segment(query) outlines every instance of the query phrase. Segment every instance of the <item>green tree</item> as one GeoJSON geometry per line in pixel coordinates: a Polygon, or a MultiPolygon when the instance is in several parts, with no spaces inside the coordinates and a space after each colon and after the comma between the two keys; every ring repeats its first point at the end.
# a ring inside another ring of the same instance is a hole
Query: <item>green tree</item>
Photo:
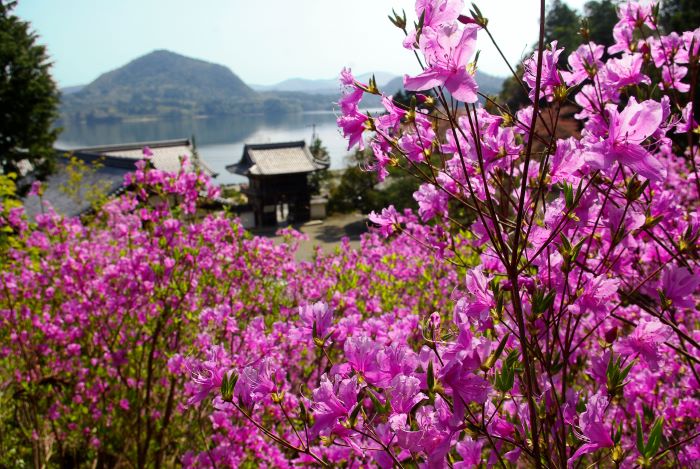
{"type": "Polygon", "coordinates": [[[576,49],[581,42],[581,38],[578,33],[581,20],[579,14],[565,3],[559,0],[555,0],[549,7],[545,19],[545,44],[548,44],[557,39],[559,48],[564,47],[564,50],[560,56],[560,63],[566,63],[568,55],[576,49]]]}
{"type": "Polygon", "coordinates": [[[618,20],[615,3],[611,0],[595,0],[587,2],[584,6],[584,15],[588,32],[589,40],[597,44],[605,46],[606,48],[614,43],[612,32],[614,26],[618,20]]]}
{"type": "MultiPolygon", "coordinates": [[[[578,13],[560,0],[555,0],[548,8],[545,19],[545,33],[544,40],[547,45],[554,40],[558,40],[558,47],[564,47],[565,49],[560,56],[560,65],[565,64],[569,53],[577,48],[581,41],[578,31],[581,19],[578,13]]],[[[511,76],[504,81],[501,89],[500,100],[514,111],[530,103],[529,97],[516,78],[511,76]]],[[[522,80],[523,72],[522,64],[518,64],[515,71],[517,76],[522,80]]]]}
{"type": "Polygon", "coordinates": [[[674,31],[680,33],[693,30],[700,26],[700,6],[697,0],[665,0],[661,2],[660,17],[660,22],[666,32],[674,31]]]}
{"type": "MultiPolygon", "coordinates": [[[[313,194],[320,194],[325,185],[327,184],[331,177],[330,173],[328,169],[322,169],[314,172],[309,175],[309,183],[313,194]]],[[[330,154],[319,137],[315,136],[309,148],[309,150],[314,159],[320,162],[330,165],[330,154]]]]}
{"type": "Polygon", "coordinates": [[[378,211],[392,204],[399,210],[406,208],[417,208],[417,204],[413,198],[413,193],[419,188],[419,180],[403,170],[393,167],[388,167],[389,175],[384,182],[380,183],[376,172],[367,170],[374,158],[371,149],[365,149],[348,156],[348,164],[341,177],[339,184],[331,189],[328,208],[330,213],[359,211],[366,214],[372,211],[378,211]]]}
{"type": "Polygon", "coordinates": [[[99,169],[103,167],[101,160],[94,161],[93,163],[89,164],[71,154],[68,163],[65,167],[65,172],[68,177],[68,181],[60,186],[59,190],[79,205],[83,200],[89,202],[90,206],[96,209],[105,203],[108,199],[109,182],[93,177],[99,169]]]}
{"type": "MultiPolygon", "coordinates": [[[[585,4],[582,16],[576,11],[560,0],[555,0],[548,8],[545,19],[545,44],[549,44],[553,40],[558,40],[558,47],[565,47],[559,58],[559,67],[565,68],[567,66],[568,56],[584,42],[581,31],[583,25],[587,31],[589,40],[607,47],[613,43],[612,30],[617,20],[615,3],[611,0],[590,0],[585,4]]],[[[514,111],[530,103],[528,96],[514,77],[510,77],[504,81],[500,95],[500,100],[514,111]]],[[[523,70],[522,64],[518,64],[515,71],[518,77],[522,78],[523,70]]]]}
{"type": "Polygon", "coordinates": [[[59,130],[51,127],[57,115],[59,95],[56,85],[50,74],[51,63],[44,46],[36,44],[37,35],[30,29],[30,25],[11,13],[17,2],[0,0],[0,110],[0,168],[4,174],[19,173],[20,161],[25,160],[32,165],[40,177],[48,173],[52,168],[55,157],[53,149],[59,130]]]}
{"type": "Polygon", "coordinates": [[[358,210],[363,213],[367,213],[379,204],[379,193],[376,188],[378,181],[376,172],[363,169],[372,156],[369,150],[363,151],[358,150],[353,154],[347,156],[347,167],[343,172],[339,183],[331,188],[328,207],[329,213],[346,213],[358,210]]]}

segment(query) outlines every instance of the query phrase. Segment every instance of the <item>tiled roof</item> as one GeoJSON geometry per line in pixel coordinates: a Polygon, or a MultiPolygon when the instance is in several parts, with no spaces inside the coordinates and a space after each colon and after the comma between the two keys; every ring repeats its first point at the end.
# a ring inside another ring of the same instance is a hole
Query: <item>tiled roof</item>
{"type": "MultiPolygon", "coordinates": [[[[56,212],[67,217],[78,216],[88,211],[92,207],[87,192],[96,189],[108,197],[122,191],[125,175],[136,170],[135,164],[138,160],[129,158],[102,156],[75,151],[71,154],[93,169],[84,173],[80,183],[80,187],[71,187],[73,183],[66,168],[70,162],[65,152],[57,151],[58,155],[56,171],[52,174],[42,183],[43,191],[42,201],[49,202],[56,212]]],[[[29,218],[33,219],[42,212],[41,200],[36,196],[27,196],[23,201],[25,210],[29,218]]]]}
{"type": "Polygon", "coordinates": [[[163,171],[172,172],[178,172],[180,168],[180,156],[187,156],[194,166],[198,166],[208,175],[214,177],[216,175],[206,164],[201,158],[196,158],[190,140],[186,139],[172,140],[152,142],[140,142],[121,145],[100,146],[83,148],[76,150],[81,152],[126,158],[137,160],[143,159],[143,147],[148,146],[153,153],[151,160],[155,168],[163,171]]]}
{"type": "MultiPolygon", "coordinates": [[[[69,151],[55,150],[58,156],[56,171],[43,182],[43,200],[49,202],[57,213],[68,217],[81,215],[91,209],[89,192],[96,189],[105,195],[111,196],[123,189],[124,176],[136,170],[136,163],[144,158],[142,149],[148,145],[152,152],[151,162],[156,169],[176,173],[180,168],[180,156],[189,156],[192,166],[198,166],[209,175],[215,175],[202,160],[194,157],[193,147],[189,139],[164,141],[130,143],[132,144],[89,147],[69,151]],[[69,164],[68,154],[82,160],[91,170],[82,175],[80,187],[71,187],[70,173],[65,169],[69,164]]],[[[37,196],[28,196],[23,201],[28,217],[33,218],[42,212],[41,202],[37,196]]]]}
{"type": "Polygon", "coordinates": [[[311,172],[328,167],[328,162],[316,160],[311,154],[304,141],[271,143],[261,144],[245,144],[242,159],[237,163],[226,167],[229,172],[244,175],[274,175],[311,172]]]}

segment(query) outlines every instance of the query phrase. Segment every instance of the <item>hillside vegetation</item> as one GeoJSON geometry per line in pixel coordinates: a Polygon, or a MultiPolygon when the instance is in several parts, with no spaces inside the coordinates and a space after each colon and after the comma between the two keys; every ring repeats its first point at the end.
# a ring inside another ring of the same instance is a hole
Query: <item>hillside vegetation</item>
{"type": "MultiPolygon", "coordinates": [[[[320,110],[332,110],[339,96],[338,80],[320,80],[292,79],[283,81],[276,85],[251,87],[225,66],[187,57],[165,50],[157,50],[138,58],[119,68],[104,74],[86,86],[63,90],[61,116],[64,121],[113,121],[179,117],[293,113],[320,110]]],[[[388,95],[392,95],[402,89],[402,78],[383,73],[376,78],[386,83],[381,89],[388,95]]],[[[489,76],[477,72],[477,79],[489,94],[500,88],[502,79],[489,76]]],[[[378,97],[372,96],[362,104],[368,107],[377,107],[380,103],[378,97]]]]}
{"type": "Polygon", "coordinates": [[[330,100],[329,96],[314,99],[305,94],[302,98],[296,93],[258,93],[247,85],[227,67],[187,57],[165,50],[158,50],[136,59],[117,69],[104,74],[78,92],[62,95],[62,117],[67,120],[107,121],[134,118],[156,118],[206,115],[257,114],[273,112],[296,112],[327,107],[330,100]]]}

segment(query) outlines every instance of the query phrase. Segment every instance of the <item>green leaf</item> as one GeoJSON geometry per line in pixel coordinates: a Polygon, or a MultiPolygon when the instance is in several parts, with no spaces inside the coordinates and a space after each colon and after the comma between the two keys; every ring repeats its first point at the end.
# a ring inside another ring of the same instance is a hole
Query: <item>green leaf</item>
{"type": "Polygon", "coordinates": [[[563,249],[568,253],[571,252],[571,243],[568,238],[567,236],[562,233],[561,232],[560,237],[563,249]]]}
{"type": "Polygon", "coordinates": [[[638,413],[636,416],[636,431],[637,449],[640,454],[645,454],[645,447],[643,437],[641,419],[638,413]]]}
{"type": "Polygon", "coordinates": [[[510,335],[509,333],[506,333],[504,337],[501,340],[497,348],[488,358],[484,363],[481,368],[486,371],[493,367],[495,363],[500,357],[505,347],[507,341],[510,335]]]}
{"type": "Polygon", "coordinates": [[[552,306],[556,295],[556,293],[553,289],[546,293],[542,290],[536,290],[533,298],[533,302],[532,307],[534,315],[539,315],[543,313],[552,306]]]}
{"type": "Polygon", "coordinates": [[[432,360],[431,360],[428,365],[427,374],[427,382],[428,390],[429,392],[433,392],[435,387],[435,382],[433,365],[432,360]]]}
{"type": "Polygon", "coordinates": [[[357,421],[357,418],[361,409],[362,409],[362,405],[358,402],[349,417],[347,422],[348,428],[352,428],[356,425],[357,421]]]}
{"type": "Polygon", "coordinates": [[[660,446],[662,437],[662,433],[664,418],[660,416],[655,422],[650,432],[649,438],[646,445],[645,452],[645,457],[652,458],[657,452],[660,446]]]}
{"type": "Polygon", "coordinates": [[[376,411],[380,414],[384,414],[390,412],[390,406],[388,398],[386,404],[382,404],[379,399],[371,389],[367,389],[367,393],[374,406],[376,411]]]}
{"type": "Polygon", "coordinates": [[[501,371],[495,374],[494,388],[497,390],[505,393],[511,390],[514,384],[515,373],[518,368],[518,357],[519,355],[517,350],[512,350],[504,361],[501,371]]]}

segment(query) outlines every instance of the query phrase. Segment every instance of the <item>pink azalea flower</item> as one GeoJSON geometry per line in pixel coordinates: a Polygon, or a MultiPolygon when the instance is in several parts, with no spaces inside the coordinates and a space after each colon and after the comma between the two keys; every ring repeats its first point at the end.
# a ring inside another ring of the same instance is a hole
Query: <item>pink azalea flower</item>
{"type": "Polygon", "coordinates": [[[394,104],[393,99],[384,95],[382,98],[382,104],[387,113],[376,118],[376,126],[386,134],[393,133],[398,127],[406,114],[405,110],[394,104]]]}
{"type": "Polygon", "coordinates": [[[610,428],[604,421],[604,417],[608,404],[608,398],[600,392],[590,397],[586,406],[586,410],[579,417],[579,423],[580,431],[574,429],[575,435],[585,443],[579,448],[576,451],[568,461],[569,468],[573,467],[575,461],[585,454],[596,451],[601,448],[612,447],[614,444],[610,435],[610,428]]]}
{"type": "MultiPolygon", "coordinates": [[[[540,99],[544,97],[550,100],[552,100],[554,88],[562,84],[561,78],[557,66],[559,57],[564,48],[557,49],[557,41],[552,41],[548,48],[542,52],[542,63],[540,85],[541,94],[539,95],[540,99]]],[[[535,89],[538,66],[538,53],[536,50],[530,58],[523,62],[524,72],[523,79],[530,89],[529,96],[531,100],[535,100],[535,89]]]]}
{"type": "Polygon", "coordinates": [[[690,56],[697,56],[700,52],[700,27],[699,27],[692,31],[687,31],[682,34],[682,39],[684,46],[684,51],[685,55],[690,56]]]}
{"type": "Polygon", "coordinates": [[[261,360],[257,365],[245,367],[240,373],[233,391],[235,398],[239,399],[245,407],[252,408],[263,397],[275,391],[273,364],[270,358],[266,357],[261,360]]]}
{"type": "Polygon", "coordinates": [[[377,354],[377,363],[379,368],[377,385],[381,387],[389,386],[394,377],[401,375],[411,375],[415,370],[418,364],[416,353],[406,346],[394,342],[390,346],[382,349],[377,354]]]}
{"type": "Polygon", "coordinates": [[[687,64],[689,59],[688,52],[684,47],[684,43],[681,37],[677,33],[673,32],[666,36],[661,36],[660,40],[656,40],[652,37],[649,41],[651,48],[651,53],[654,63],[657,68],[674,62],[677,64],[687,64]]]}
{"type": "Polygon", "coordinates": [[[617,23],[613,29],[613,37],[615,41],[614,44],[608,47],[608,53],[612,55],[619,52],[629,52],[631,48],[633,37],[633,27],[631,27],[626,23],[617,23]]]}
{"type": "Polygon", "coordinates": [[[325,302],[317,302],[312,305],[308,304],[299,306],[299,315],[306,338],[311,338],[315,327],[316,337],[323,339],[330,333],[333,322],[333,312],[325,302]]]}
{"type": "Polygon", "coordinates": [[[613,88],[620,88],[627,86],[641,84],[651,84],[650,78],[642,73],[642,67],[644,62],[642,54],[636,53],[623,55],[623,57],[618,59],[610,59],[606,65],[606,85],[613,88]]]}
{"type": "Polygon", "coordinates": [[[355,372],[366,378],[368,382],[374,384],[378,378],[378,374],[379,370],[377,360],[377,354],[379,350],[377,343],[367,336],[362,336],[358,337],[352,337],[348,338],[344,345],[345,357],[348,363],[355,372]]]}
{"type": "Polygon", "coordinates": [[[347,417],[354,407],[357,402],[357,394],[361,388],[356,376],[349,379],[343,379],[338,381],[335,386],[325,374],[321,377],[320,385],[312,393],[312,403],[311,407],[315,421],[314,425],[309,429],[310,437],[314,438],[320,434],[335,430],[338,424],[340,418],[347,417]]]}
{"type": "Polygon", "coordinates": [[[379,137],[374,139],[370,142],[370,146],[375,157],[375,161],[374,164],[370,165],[365,169],[377,172],[378,181],[380,182],[384,181],[388,174],[387,166],[391,163],[390,153],[392,149],[391,145],[383,138],[379,137]]]}
{"type": "Polygon", "coordinates": [[[340,77],[340,81],[342,85],[347,86],[353,86],[355,82],[355,80],[354,76],[353,76],[350,68],[345,67],[341,70],[340,77]]]}
{"type": "Polygon", "coordinates": [[[698,122],[695,121],[693,113],[693,103],[689,102],[682,110],[682,119],[678,123],[676,127],[676,133],[687,133],[691,132],[698,127],[698,122]]]}
{"type": "Polygon", "coordinates": [[[432,184],[423,184],[418,188],[420,189],[413,194],[414,199],[418,202],[419,208],[419,214],[423,221],[427,221],[437,216],[444,217],[448,215],[448,197],[446,193],[432,184]]]}
{"type": "MultiPolygon", "coordinates": [[[[451,24],[460,18],[460,14],[464,7],[462,0],[416,0],[415,9],[417,18],[423,17],[423,29],[436,29],[443,25],[451,24]]],[[[416,30],[411,30],[407,35],[403,42],[404,47],[408,49],[413,49],[417,47],[416,40],[416,30]]]]}
{"type": "Polygon", "coordinates": [[[217,364],[212,361],[205,362],[199,367],[190,371],[193,381],[199,388],[197,392],[187,401],[188,405],[196,404],[204,400],[212,391],[220,388],[223,380],[224,371],[217,366],[217,364]]]}
{"type": "Polygon", "coordinates": [[[572,137],[566,140],[560,140],[557,145],[555,153],[552,157],[550,175],[552,185],[562,181],[573,182],[579,179],[575,177],[571,178],[573,174],[577,173],[579,169],[583,166],[584,162],[581,157],[580,149],[577,140],[572,137]]]}
{"type": "Polygon", "coordinates": [[[700,284],[700,276],[683,267],[678,267],[674,265],[670,265],[664,271],[662,277],[662,289],[665,297],[670,300],[673,307],[680,308],[695,308],[695,302],[693,294],[700,284]]]}
{"type": "Polygon", "coordinates": [[[387,238],[395,231],[397,226],[400,222],[400,215],[392,204],[388,207],[383,209],[379,215],[374,211],[371,212],[368,217],[371,222],[379,226],[381,235],[387,238]]]}
{"type": "Polygon", "coordinates": [[[359,112],[358,105],[363,95],[363,90],[355,85],[355,81],[350,69],[344,68],[341,73],[340,80],[343,87],[343,96],[339,101],[341,113],[337,120],[337,124],[342,130],[344,137],[348,139],[348,151],[354,146],[359,145],[360,150],[364,149],[364,143],[361,136],[366,128],[365,124],[368,120],[368,116],[359,112]]]}
{"type": "Polygon", "coordinates": [[[626,3],[621,3],[618,7],[618,15],[620,22],[628,25],[632,28],[644,26],[652,29],[656,29],[653,19],[653,9],[655,6],[655,2],[647,2],[629,1],[626,3]]]}
{"type": "Polygon", "coordinates": [[[629,356],[640,356],[646,362],[650,369],[654,371],[658,369],[658,364],[661,359],[661,344],[667,340],[672,334],[670,327],[662,324],[658,319],[654,318],[649,320],[642,320],[631,334],[618,342],[616,346],[616,351],[621,354],[629,356]]]}
{"type": "Polygon", "coordinates": [[[458,299],[455,305],[455,317],[462,322],[467,322],[471,319],[483,322],[489,319],[491,308],[495,306],[495,302],[492,294],[489,288],[489,279],[482,272],[481,267],[476,267],[468,272],[466,278],[466,285],[468,294],[458,299]]]}
{"type": "Polygon", "coordinates": [[[428,67],[420,74],[414,77],[404,76],[404,85],[407,90],[422,91],[440,86],[444,86],[452,95],[455,99],[468,103],[477,102],[478,85],[467,67],[475,50],[478,25],[468,25],[461,30],[454,25],[437,27],[437,29],[425,28],[420,37],[420,47],[425,56],[428,67]]]}
{"type": "Polygon", "coordinates": [[[658,129],[662,122],[663,109],[660,103],[652,100],[637,103],[635,99],[631,98],[626,108],[620,113],[612,104],[606,108],[609,118],[608,134],[606,138],[589,146],[583,153],[584,160],[593,168],[604,169],[611,167],[614,162],[618,161],[636,171],[642,176],[654,180],[666,178],[666,170],[658,159],[652,155],[640,144],[658,129]]]}
{"type": "Polygon", "coordinates": [[[587,279],[582,293],[579,297],[579,301],[574,305],[583,312],[587,310],[596,311],[600,308],[603,308],[610,303],[612,298],[616,295],[620,281],[618,278],[608,278],[604,275],[587,279]]]}
{"type": "Polygon", "coordinates": [[[30,191],[29,191],[28,195],[33,196],[41,196],[43,191],[43,189],[41,181],[34,181],[31,185],[30,191]]]}
{"type": "Polygon", "coordinates": [[[481,453],[484,442],[472,440],[472,437],[467,436],[457,444],[456,449],[458,453],[462,458],[462,461],[454,463],[454,469],[469,469],[474,467],[478,467],[481,462],[481,453]]]}
{"type": "Polygon", "coordinates": [[[462,0],[416,0],[416,12],[419,16],[424,15],[424,26],[432,27],[438,25],[452,22],[457,19],[463,9],[463,4],[462,0]]]}
{"type": "Polygon", "coordinates": [[[457,422],[463,420],[466,407],[469,403],[474,402],[482,404],[487,400],[490,389],[489,383],[481,377],[474,373],[473,360],[468,350],[463,350],[458,353],[440,370],[439,377],[441,381],[451,392],[453,399],[454,411],[453,420],[457,422]]]}
{"type": "Polygon", "coordinates": [[[436,136],[430,121],[423,113],[416,113],[415,118],[415,132],[405,133],[398,141],[398,146],[405,154],[408,159],[416,163],[424,162],[426,159],[426,153],[429,153],[433,145],[433,142],[436,136]]]}
{"type": "Polygon", "coordinates": [[[419,402],[428,397],[420,391],[421,387],[421,383],[419,379],[413,376],[397,375],[392,381],[389,390],[389,398],[392,408],[395,413],[404,414],[410,413],[412,408],[419,402]]]}
{"type": "Polygon", "coordinates": [[[687,75],[687,68],[676,64],[672,67],[665,65],[662,68],[662,78],[663,82],[659,85],[661,89],[675,89],[683,94],[690,90],[690,84],[684,83],[681,80],[687,75]]]}
{"type": "Polygon", "coordinates": [[[568,86],[578,85],[593,75],[603,67],[602,57],[604,52],[604,46],[590,42],[580,46],[569,56],[568,61],[571,71],[562,71],[562,74],[568,86]]]}
{"type": "Polygon", "coordinates": [[[449,450],[452,439],[455,431],[445,426],[442,417],[450,414],[444,400],[439,395],[435,400],[435,407],[427,406],[421,407],[416,413],[415,420],[418,430],[412,432],[406,421],[406,414],[395,414],[390,417],[391,428],[396,432],[398,445],[413,452],[424,451],[428,456],[427,467],[431,469],[444,468],[444,459],[449,450]]]}
{"type": "Polygon", "coordinates": [[[364,150],[364,143],[362,137],[362,135],[366,128],[365,124],[368,120],[368,116],[358,111],[353,111],[347,115],[341,115],[337,120],[337,125],[341,128],[344,137],[348,139],[348,151],[357,144],[360,150],[364,150]]]}

